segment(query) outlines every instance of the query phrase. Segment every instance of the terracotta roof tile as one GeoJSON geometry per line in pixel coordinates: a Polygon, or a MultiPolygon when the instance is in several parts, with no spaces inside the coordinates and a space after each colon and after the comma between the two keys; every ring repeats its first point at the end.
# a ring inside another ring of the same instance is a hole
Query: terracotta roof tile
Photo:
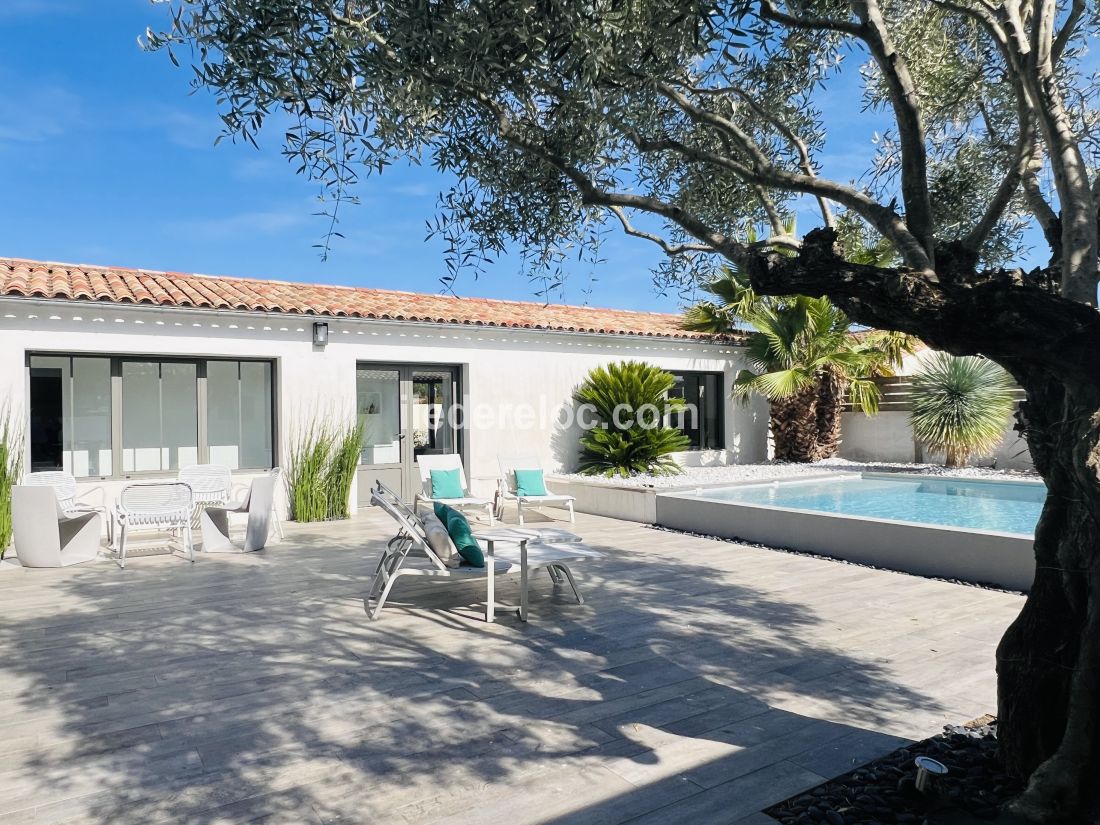
{"type": "Polygon", "coordinates": [[[423,294],[378,289],[305,284],[180,273],[51,263],[0,257],[0,296],[120,303],[299,314],[326,317],[344,317],[621,335],[636,335],[695,340],[716,340],[715,336],[682,330],[679,315],[584,307],[423,294]]]}

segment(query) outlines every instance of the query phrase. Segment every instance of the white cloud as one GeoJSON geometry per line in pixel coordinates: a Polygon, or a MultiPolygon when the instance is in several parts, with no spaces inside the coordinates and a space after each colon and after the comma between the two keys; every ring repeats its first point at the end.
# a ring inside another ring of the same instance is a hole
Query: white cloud
{"type": "Polygon", "coordinates": [[[201,116],[182,110],[165,107],[156,107],[149,113],[147,122],[157,126],[163,131],[168,140],[174,144],[187,149],[206,150],[213,148],[217,138],[222,131],[222,122],[212,110],[208,116],[201,116]]]}
{"type": "Polygon", "coordinates": [[[0,5],[0,17],[4,18],[23,17],[30,17],[48,15],[67,14],[77,10],[78,3],[73,0],[4,0],[0,5]]]}
{"type": "Polygon", "coordinates": [[[310,216],[306,210],[293,209],[246,211],[228,215],[179,220],[170,223],[164,228],[173,235],[184,235],[192,240],[216,241],[237,238],[247,239],[255,235],[270,236],[299,226],[310,216]]]}
{"type": "Polygon", "coordinates": [[[438,187],[434,188],[422,183],[411,183],[407,184],[399,184],[388,188],[393,194],[416,198],[423,198],[437,194],[438,187]]]}
{"type": "Polygon", "coordinates": [[[72,127],[83,128],[80,99],[68,90],[58,85],[21,84],[10,77],[4,77],[1,82],[7,91],[0,98],[0,144],[35,143],[61,137],[72,127]]]}

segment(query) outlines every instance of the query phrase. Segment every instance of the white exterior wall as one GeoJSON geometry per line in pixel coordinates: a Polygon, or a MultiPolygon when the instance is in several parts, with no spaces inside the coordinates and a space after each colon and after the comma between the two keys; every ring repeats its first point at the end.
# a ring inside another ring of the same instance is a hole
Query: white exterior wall
{"type": "MultiPolygon", "coordinates": [[[[572,392],[592,367],[623,359],[644,360],[668,369],[725,372],[727,389],[742,365],[738,351],[730,346],[644,337],[612,336],[299,316],[21,299],[0,299],[0,404],[5,397],[25,418],[27,409],[26,353],[263,358],[275,362],[277,436],[280,440],[279,459],[285,463],[286,440],[298,423],[319,414],[354,421],[356,398],[355,366],[360,362],[461,365],[467,415],[464,446],[472,487],[490,489],[497,474],[497,454],[536,454],[548,469],[570,469],[577,450],[577,431],[560,432],[553,417],[571,401],[572,392]],[[546,414],[524,431],[516,427],[515,405],[533,401],[546,414]],[[312,345],[312,324],[316,319],[329,323],[330,343],[323,351],[312,345]],[[478,410],[492,410],[494,420],[478,420],[478,410]]],[[[755,462],[766,458],[767,415],[762,403],[748,408],[725,404],[726,453],[686,454],[685,463],[755,462]]],[[[90,500],[114,501],[125,479],[81,481],[82,494],[90,500]]],[[[245,485],[250,477],[243,472],[235,481],[245,485]]]]}

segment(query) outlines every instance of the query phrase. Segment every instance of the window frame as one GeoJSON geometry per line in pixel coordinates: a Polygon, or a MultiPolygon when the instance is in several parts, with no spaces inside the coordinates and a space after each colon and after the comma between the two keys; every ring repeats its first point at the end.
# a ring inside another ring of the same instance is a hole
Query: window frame
{"type": "MultiPolygon", "coordinates": [[[[705,445],[710,431],[706,426],[706,419],[704,413],[699,409],[698,421],[699,445],[689,445],[689,450],[693,452],[702,452],[710,450],[726,450],[726,409],[724,401],[726,397],[725,380],[725,372],[714,370],[687,370],[669,369],[668,372],[676,378],[684,379],[690,376],[697,379],[701,379],[713,376],[716,380],[719,398],[717,403],[714,428],[716,432],[716,446],[710,447],[705,445]]],[[[690,437],[689,433],[683,429],[675,427],[681,432],[690,437]]],[[[697,395],[695,402],[699,400],[697,395]]]]}
{"type": "Polygon", "coordinates": [[[101,481],[176,477],[178,470],[123,471],[123,429],[122,366],[124,362],[180,363],[193,364],[196,368],[196,431],[198,463],[209,463],[207,364],[211,362],[241,362],[269,364],[271,371],[270,401],[272,437],[271,467],[243,467],[231,470],[235,474],[252,474],[279,466],[280,456],[278,389],[278,373],[279,363],[277,359],[228,356],[206,356],[162,355],[135,353],[110,353],[73,351],[27,350],[25,356],[26,398],[26,446],[28,463],[30,459],[30,388],[32,359],[36,357],[90,358],[108,359],[110,363],[111,435],[112,475],[77,476],[77,481],[101,481]]]}

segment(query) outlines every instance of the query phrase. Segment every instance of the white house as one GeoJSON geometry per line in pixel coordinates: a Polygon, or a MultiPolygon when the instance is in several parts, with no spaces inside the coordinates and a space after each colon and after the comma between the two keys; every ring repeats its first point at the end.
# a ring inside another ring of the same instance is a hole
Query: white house
{"type": "Polygon", "coordinates": [[[376,476],[412,495],[417,455],[427,452],[461,452],[475,488],[485,493],[497,476],[497,454],[534,454],[550,468],[570,469],[577,451],[577,428],[570,421],[572,392],[591,367],[622,359],[646,360],[677,374],[684,394],[702,410],[688,430],[695,449],[682,457],[685,462],[752,462],[767,458],[767,415],[763,404],[743,408],[727,402],[732,377],[744,364],[735,343],[682,330],[675,315],[491,300],[8,259],[0,261],[0,398],[26,418],[28,468],[66,468],[79,478],[85,500],[111,502],[131,479],[172,475],[185,464],[211,462],[231,466],[245,482],[250,474],[285,461],[287,445],[296,428],[316,418],[362,422],[368,439],[359,474],[358,501],[376,476]]]}

